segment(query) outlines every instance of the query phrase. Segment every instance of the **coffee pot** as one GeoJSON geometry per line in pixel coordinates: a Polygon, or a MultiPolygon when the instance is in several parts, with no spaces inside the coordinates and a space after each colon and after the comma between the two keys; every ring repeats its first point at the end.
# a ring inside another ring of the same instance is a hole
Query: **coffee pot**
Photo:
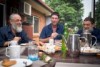
{"type": "Polygon", "coordinates": [[[63,35],[63,39],[64,39],[68,49],[68,55],[71,57],[79,57],[80,53],[80,49],[81,47],[80,42],[80,38],[84,39],[86,42],[86,38],[84,37],[80,37],[80,35],[78,34],[69,34],[68,38],[66,39],[63,35]]]}
{"type": "Polygon", "coordinates": [[[83,37],[85,37],[87,39],[86,44],[87,46],[91,47],[95,45],[96,45],[97,41],[97,38],[91,34],[89,30],[84,30],[83,33],[83,37]],[[92,38],[95,38],[95,42],[93,44],[92,42],[92,38]]]}
{"type": "Polygon", "coordinates": [[[79,34],[70,34],[68,39],[67,42],[68,51],[68,55],[71,57],[78,57],[80,53],[80,39],[79,34]]]}

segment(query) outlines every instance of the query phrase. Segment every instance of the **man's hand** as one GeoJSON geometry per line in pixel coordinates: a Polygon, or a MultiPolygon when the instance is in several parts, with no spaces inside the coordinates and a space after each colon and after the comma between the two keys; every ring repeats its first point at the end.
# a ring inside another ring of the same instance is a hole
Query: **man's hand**
{"type": "Polygon", "coordinates": [[[45,44],[46,43],[44,43],[40,41],[36,41],[38,42],[34,42],[39,46],[41,46],[45,44]]]}
{"type": "Polygon", "coordinates": [[[18,42],[21,38],[22,37],[15,37],[12,39],[18,42]]]}
{"type": "Polygon", "coordinates": [[[56,32],[55,32],[51,34],[51,37],[54,38],[59,34],[56,32]]]}
{"type": "MultiPolygon", "coordinates": [[[[12,41],[11,39],[12,42],[13,40],[16,41],[18,42],[21,38],[22,37],[14,37],[12,41]]],[[[7,41],[4,43],[4,46],[8,46],[10,43],[10,41],[7,41]]]]}

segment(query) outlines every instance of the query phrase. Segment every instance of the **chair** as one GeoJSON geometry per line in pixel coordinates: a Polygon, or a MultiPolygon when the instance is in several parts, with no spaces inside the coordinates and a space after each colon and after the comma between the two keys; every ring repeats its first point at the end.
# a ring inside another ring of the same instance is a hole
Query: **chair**
{"type": "Polygon", "coordinates": [[[33,40],[33,29],[32,25],[23,25],[23,29],[27,34],[29,38],[33,40]]]}

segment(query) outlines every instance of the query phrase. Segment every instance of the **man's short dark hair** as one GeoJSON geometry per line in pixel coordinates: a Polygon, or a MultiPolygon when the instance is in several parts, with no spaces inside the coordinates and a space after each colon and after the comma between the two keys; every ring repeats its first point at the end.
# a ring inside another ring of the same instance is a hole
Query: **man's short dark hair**
{"type": "Polygon", "coordinates": [[[90,24],[95,24],[94,19],[90,17],[87,17],[83,20],[86,21],[90,21],[92,23],[90,24]]]}
{"type": "Polygon", "coordinates": [[[53,12],[51,15],[51,16],[56,15],[57,15],[59,19],[59,13],[57,12],[53,12]]]}

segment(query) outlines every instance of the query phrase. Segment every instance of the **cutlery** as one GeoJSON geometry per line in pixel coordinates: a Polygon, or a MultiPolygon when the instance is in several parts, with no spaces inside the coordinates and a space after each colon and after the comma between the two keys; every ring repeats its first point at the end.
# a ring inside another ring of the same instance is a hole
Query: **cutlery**
{"type": "Polygon", "coordinates": [[[23,62],[25,65],[25,67],[27,67],[27,61],[23,61],[23,62]]]}

